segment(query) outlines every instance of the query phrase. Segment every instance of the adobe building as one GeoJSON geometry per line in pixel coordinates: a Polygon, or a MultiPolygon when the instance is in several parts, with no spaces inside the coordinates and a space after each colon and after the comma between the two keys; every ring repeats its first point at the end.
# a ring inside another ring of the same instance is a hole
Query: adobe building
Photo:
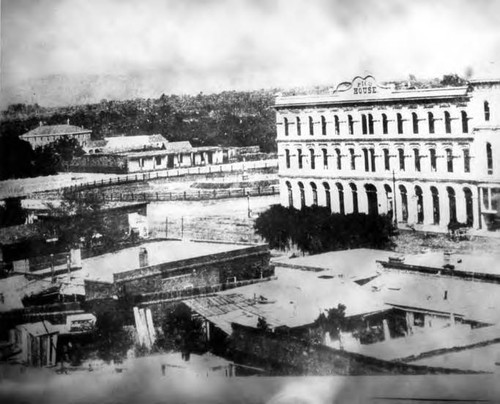
{"type": "Polygon", "coordinates": [[[82,270],[73,274],[80,275],[85,282],[86,300],[106,299],[114,295],[121,296],[133,296],[142,300],[160,300],[178,292],[190,294],[195,294],[234,286],[247,281],[251,282],[270,277],[274,274],[274,268],[270,263],[270,253],[266,244],[255,245],[197,241],[162,240],[143,243],[139,245],[88,259],[82,260],[82,270]]]}
{"type": "Polygon", "coordinates": [[[471,80],[465,86],[432,88],[408,88],[398,89],[378,83],[373,76],[359,77],[340,84],[329,94],[278,96],[275,103],[277,128],[281,205],[298,207],[315,205],[326,206],[333,212],[345,214],[353,212],[387,214],[403,226],[409,225],[418,230],[446,231],[449,224],[458,222],[476,229],[491,231],[500,230],[500,171],[498,164],[500,153],[500,80],[471,80]]]}

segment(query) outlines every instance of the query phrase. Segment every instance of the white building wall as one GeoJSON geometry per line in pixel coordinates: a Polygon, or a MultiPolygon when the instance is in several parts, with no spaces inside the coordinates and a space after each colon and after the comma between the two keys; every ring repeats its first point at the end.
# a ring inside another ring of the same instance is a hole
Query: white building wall
{"type": "Polygon", "coordinates": [[[479,213],[482,202],[479,188],[483,188],[486,196],[495,194],[495,188],[500,188],[500,82],[495,84],[473,85],[465,97],[445,101],[399,102],[395,108],[392,104],[376,102],[368,107],[331,105],[318,107],[307,105],[282,110],[277,103],[277,123],[281,203],[288,207],[287,180],[292,185],[294,206],[300,208],[299,180],[304,184],[306,205],[312,204],[311,180],[315,183],[318,191],[318,205],[327,206],[322,184],[326,181],[330,186],[332,212],[339,212],[340,206],[336,182],[343,184],[345,213],[353,212],[353,201],[350,183],[355,183],[357,190],[359,211],[368,213],[368,201],[365,185],[373,185],[377,190],[378,213],[388,213],[395,193],[398,221],[403,219],[403,209],[399,186],[404,185],[407,191],[408,211],[408,223],[417,226],[434,226],[433,198],[430,187],[435,187],[439,193],[439,222],[435,230],[446,230],[450,217],[449,188],[455,192],[456,219],[460,222],[467,222],[467,204],[463,188],[468,188],[472,194],[472,224],[474,228],[484,227],[483,215],[479,213]],[[368,114],[373,115],[373,134],[362,134],[362,114],[368,118],[368,114]],[[423,222],[418,224],[418,207],[415,189],[416,184],[422,189],[422,202],[423,222]],[[491,143],[493,155],[493,173],[488,173],[486,154],[486,143],[491,143]],[[374,168],[369,154],[368,172],[364,169],[364,148],[373,150],[375,162],[374,168]],[[397,132],[397,113],[403,116],[403,134],[397,132]],[[485,122],[484,100],[489,100],[490,120],[485,122]],[[356,168],[352,170],[350,164],[349,149],[354,149],[356,168]],[[404,149],[405,168],[400,168],[398,149],[404,149]],[[388,119],[388,134],[383,133],[382,114],[386,114],[388,119]],[[463,132],[462,111],[467,113],[468,131],[463,132]],[[430,132],[428,115],[430,111],[434,117],[434,133],[430,132]],[[436,150],[436,169],[431,168],[431,149],[436,150]],[[418,133],[414,133],[412,113],[416,113],[418,120],[418,133]],[[349,134],[348,115],[353,117],[354,134],[349,134]],[[341,152],[341,170],[337,169],[336,148],[341,152]],[[449,112],[451,132],[447,134],[445,112],[449,112]],[[384,149],[389,151],[389,169],[385,168],[384,149]],[[414,149],[418,149],[420,165],[420,171],[416,167],[414,149]],[[464,150],[469,150],[469,173],[466,169],[464,150]],[[301,120],[301,132],[299,137],[296,128],[296,116],[301,120]],[[327,149],[328,165],[324,166],[322,149],[327,149]],[[451,150],[452,172],[449,171],[447,150],[451,150]],[[310,149],[314,150],[315,168],[311,167],[310,149]],[[326,118],[326,135],[322,131],[321,116],[326,118]],[[298,155],[300,149],[303,155],[302,168],[299,168],[298,155]],[[290,155],[290,167],[286,168],[286,149],[290,155]],[[309,116],[313,121],[314,132],[310,135],[309,116]],[[388,185],[393,192],[388,197],[384,185],[388,185]],[[335,115],[340,123],[337,135],[335,126],[335,115]],[[284,122],[285,117],[288,121],[288,137],[284,122]]]}

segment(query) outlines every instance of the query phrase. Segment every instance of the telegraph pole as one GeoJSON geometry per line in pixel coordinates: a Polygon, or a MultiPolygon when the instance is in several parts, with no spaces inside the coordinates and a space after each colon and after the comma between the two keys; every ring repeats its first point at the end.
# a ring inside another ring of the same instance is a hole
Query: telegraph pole
{"type": "Polygon", "coordinates": [[[392,170],[393,189],[393,201],[394,219],[394,225],[397,230],[398,223],[397,220],[397,214],[396,195],[395,176],[395,172],[396,171],[392,170]]]}

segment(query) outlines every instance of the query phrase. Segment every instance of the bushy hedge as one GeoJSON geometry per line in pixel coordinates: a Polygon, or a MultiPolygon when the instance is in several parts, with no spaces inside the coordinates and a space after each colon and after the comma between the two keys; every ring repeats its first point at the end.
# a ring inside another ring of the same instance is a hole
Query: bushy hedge
{"type": "Polygon", "coordinates": [[[284,207],[280,205],[274,205],[259,215],[254,225],[256,232],[268,242],[271,248],[285,250],[295,244],[301,251],[313,254],[328,251],[357,248],[367,248],[384,249],[392,246],[391,237],[395,234],[391,219],[386,215],[369,215],[361,213],[356,213],[344,215],[340,214],[331,214],[328,208],[318,206],[306,207],[300,210],[284,207]]]}

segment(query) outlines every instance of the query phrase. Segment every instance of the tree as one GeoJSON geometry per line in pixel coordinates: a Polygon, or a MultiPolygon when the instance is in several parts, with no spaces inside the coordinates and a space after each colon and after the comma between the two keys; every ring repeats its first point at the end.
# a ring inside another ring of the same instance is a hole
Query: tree
{"type": "Polygon", "coordinates": [[[282,250],[289,248],[292,244],[297,246],[301,251],[313,254],[329,251],[354,248],[371,248],[382,249],[391,247],[394,228],[391,219],[386,215],[369,215],[360,213],[344,215],[340,214],[332,214],[328,208],[315,206],[305,207],[299,211],[293,208],[274,205],[259,215],[254,225],[256,232],[268,242],[270,247],[282,250]]]}
{"type": "Polygon", "coordinates": [[[6,198],[4,201],[4,206],[0,206],[0,227],[5,227],[23,224],[25,223],[27,215],[25,210],[22,207],[21,198],[6,198]]]}
{"type": "Polygon", "coordinates": [[[121,360],[126,354],[133,344],[133,340],[131,336],[124,328],[125,322],[125,318],[123,313],[119,311],[105,311],[107,312],[98,313],[97,316],[94,334],[94,339],[98,353],[100,358],[108,362],[112,360],[121,360]]]}
{"type": "Polygon", "coordinates": [[[340,332],[345,325],[345,314],[346,306],[340,303],[337,308],[333,308],[327,309],[323,312],[322,311],[316,320],[315,320],[314,324],[321,332],[322,339],[328,331],[331,339],[338,339],[340,332]]]}
{"type": "Polygon", "coordinates": [[[31,145],[27,142],[22,140],[15,136],[2,135],[0,138],[0,180],[3,180],[13,178],[23,178],[32,176],[34,172],[34,153],[31,145]]]}
{"type": "Polygon", "coordinates": [[[457,74],[448,74],[443,76],[440,83],[443,86],[462,86],[467,84],[467,80],[464,79],[457,74]]]}
{"type": "Polygon", "coordinates": [[[89,193],[66,193],[63,198],[59,206],[51,205],[51,220],[46,221],[46,225],[53,234],[57,235],[62,242],[69,247],[83,245],[89,248],[97,244],[108,246],[114,245],[118,241],[122,240],[124,236],[114,224],[113,218],[108,215],[104,208],[103,201],[99,198],[97,194],[89,193]]]}
{"type": "Polygon", "coordinates": [[[203,334],[202,322],[200,318],[193,317],[191,309],[183,304],[179,304],[168,313],[162,325],[162,329],[164,334],[165,339],[163,343],[164,348],[180,351],[188,354],[191,352],[200,352],[205,349],[204,332],[203,334]]]}

